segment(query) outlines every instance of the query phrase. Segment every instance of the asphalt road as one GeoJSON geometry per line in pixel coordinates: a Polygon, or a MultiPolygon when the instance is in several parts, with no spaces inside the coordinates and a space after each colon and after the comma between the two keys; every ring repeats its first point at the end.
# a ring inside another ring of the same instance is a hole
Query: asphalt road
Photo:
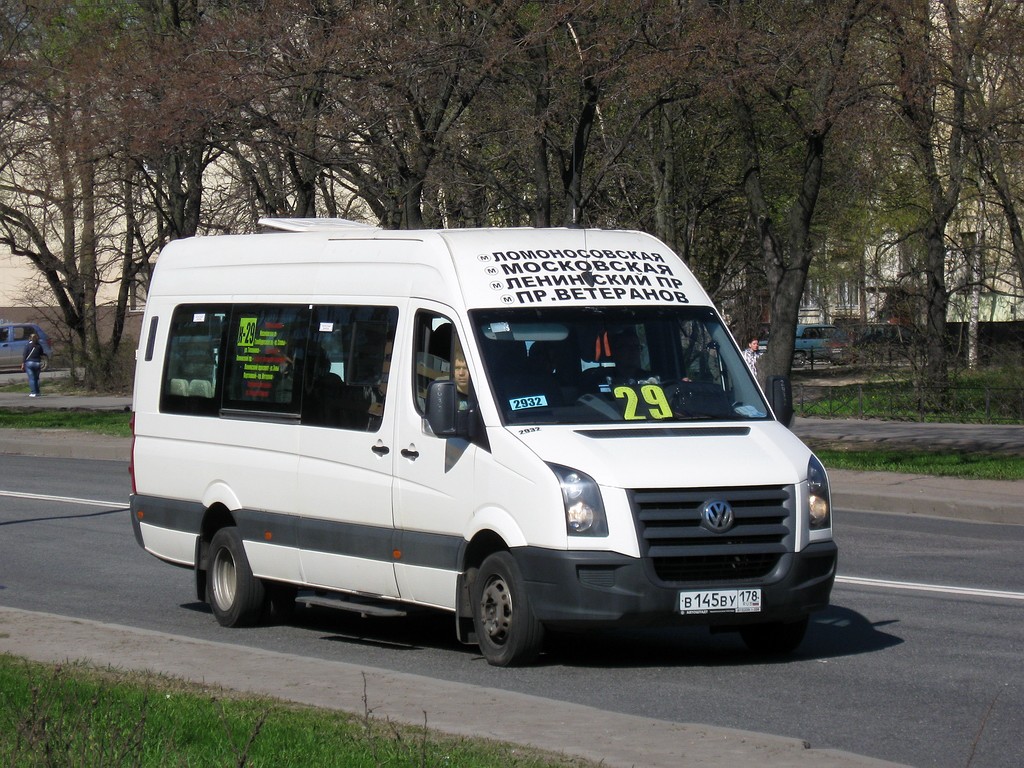
{"type": "Polygon", "coordinates": [[[85,618],[202,639],[405,672],[682,723],[699,723],[804,739],[816,748],[832,748],[915,766],[1019,766],[1023,761],[1024,687],[1021,574],[1024,570],[1024,527],[837,511],[837,536],[841,546],[840,577],[829,609],[815,616],[806,641],[792,660],[772,663],[749,656],[737,638],[691,630],[592,634],[560,637],[536,668],[501,670],[489,667],[474,649],[456,644],[449,616],[432,614],[387,620],[316,610],[302,611],[294,624],[245,630],[220,629],[206,607],[196,602],[190,572],[159,563],[136,545],[124,505],[130,485],[125,463],[3,456],[0,460],[0,605],[85,618]]]}

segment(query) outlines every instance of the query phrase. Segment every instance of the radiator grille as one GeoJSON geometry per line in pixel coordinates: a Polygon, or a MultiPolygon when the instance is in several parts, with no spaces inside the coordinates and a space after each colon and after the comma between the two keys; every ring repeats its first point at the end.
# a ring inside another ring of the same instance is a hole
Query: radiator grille
{"type": "Polygon", "coordinates": [[[763,486],[749,488],[633,490],[630,495],[641,543],[641,553],[651,565],[658,580],[672,584],[691,584],[697,582],[723,582],[752,580],[764,577],[776,567],[782,555],[794,549],[792,486],[763,486]],[[717,533],[701,526],[701,511],[708,500],[725,500],[732,507],[735,523],[727,532],[717,533]]]}

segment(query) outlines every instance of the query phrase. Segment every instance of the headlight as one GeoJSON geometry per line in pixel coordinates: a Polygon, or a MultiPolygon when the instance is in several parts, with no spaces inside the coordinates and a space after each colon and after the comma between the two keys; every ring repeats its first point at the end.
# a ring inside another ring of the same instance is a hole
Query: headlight
{"type": "Polygon", "coordinates": [[[561,465],[549,464],[559,481],[563,498],[567,532],[569,535],[600,536],[607,536],[607,523],[599,488],[592,478],[581,472],[561,465]]]}
{"type": "Polygon", "coordinates": [[[830,527],[831,523],[831,511],[830,492],[825,469],[818,459],[812,455],[809,461],[807,478],[809,526],[811,530],[818,530],[830,527]]]}

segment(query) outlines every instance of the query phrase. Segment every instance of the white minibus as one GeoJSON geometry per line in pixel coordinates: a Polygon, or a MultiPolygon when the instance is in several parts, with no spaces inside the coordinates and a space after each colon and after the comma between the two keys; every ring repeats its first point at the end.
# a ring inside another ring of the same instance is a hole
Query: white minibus
{"type": "Polygon", "coordinates": [[[793,403],[787,378],[775,378],[762,392],[711,300],[681,260],[660,241],[639,232],[580,229],[491,229],[387,231],[336,220],[276,219],[261,234],[200,237],[171,242],[158,257],[143,319],[134,392],[131,517],[138,544],[163,561],[194,570],[197,593],[224,627],[238,627],[289,615],[297,605],[330,606],[372,615],[401,615],[413,607],[450,612],[459,639],[478,645],[489,664],[529,664],[542,651],[546,632],[616,627],[701,625],[738,634],[757,652],[788,653],[803,640],[810,613],[828,605],[837,561],[826,471],[788,428],[793,403]]]}

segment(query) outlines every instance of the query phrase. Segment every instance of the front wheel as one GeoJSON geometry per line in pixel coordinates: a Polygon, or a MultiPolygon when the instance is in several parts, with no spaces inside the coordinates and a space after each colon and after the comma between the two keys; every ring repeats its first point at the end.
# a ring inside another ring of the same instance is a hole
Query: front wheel
{"type": "Polygon", "coordinates": [[[263,583],[254,577],[247,559],[241,537],[235,527],[225,527],[216,532],[211,542],[207,584],[207,599],[218,622],[224,627],[237,627],[252,626],[260,620],[267,597],[263,583]]]}
{"type": "Polygon", "coordinates": [[[494,666],[517,666],[531,663],[540,652],[543,643],[544,627],[534,616],[518,566],[508,552],[497,552],[487,557],[480,567],[472,586],[472,593],[474,625],[480,648],[488,663],[494,666]]]}
{"type": "Polygon", "coordinates": [[[752,625],[743,627],[740,631],[741,636],[748,649],[756,653],[775,655],[785,655],[793,652],[801,643],[805,635],[809,622],[809,618],[805,617],[795,622],[780,622],[752,625]]]}

